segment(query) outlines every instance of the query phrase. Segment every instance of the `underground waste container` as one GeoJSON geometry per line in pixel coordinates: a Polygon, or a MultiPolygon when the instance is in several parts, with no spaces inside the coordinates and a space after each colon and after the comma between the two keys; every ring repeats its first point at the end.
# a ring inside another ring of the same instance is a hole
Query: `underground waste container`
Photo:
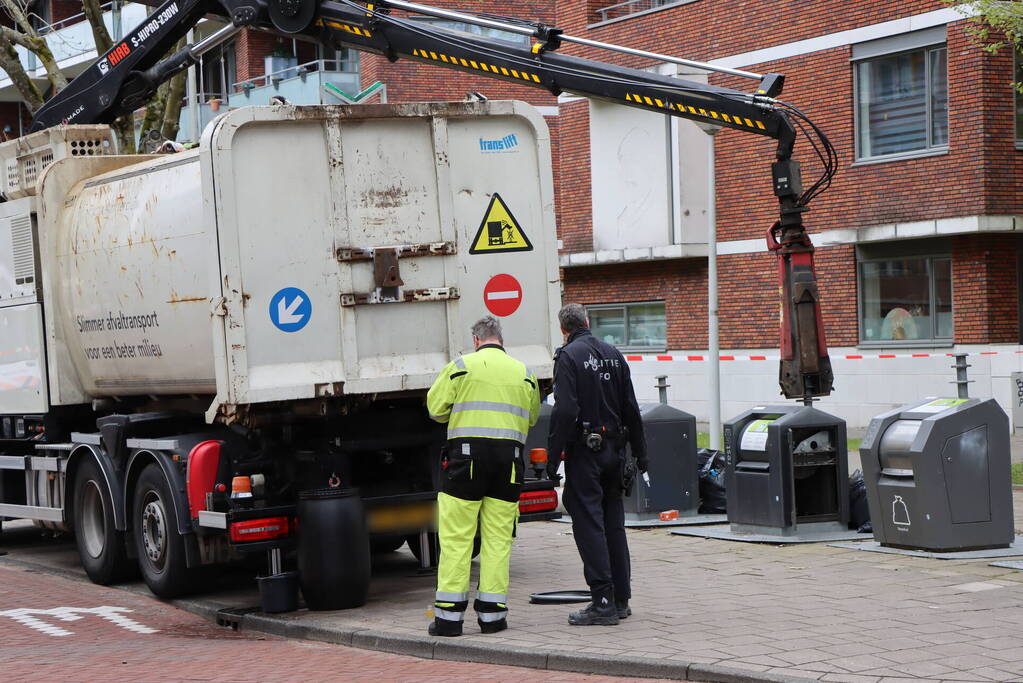
{"type": "Polygon", "coordinates": [[[794,535],[804,532],[840,531],[848,529],[848,466],[845,421],[812,407],[797,405],[758,406],[724,423],[724,441],[726,457],[726,488],[728,521],[735,532],[780,535],[794,535]]]}
{"type": "MultiPolygon", "coordinates": [[[[624,498],[626,521],[641,521],[657,517],[661,511],[677,510],[680,516],[695,515],[699,507],[699,482],[696,458],[697,444],[696,420],[695,416],[662,403],[643,403],[639,405],[647,447],[649,484],[640,476],[636,477],[628,496],[624,498]]],[[[631,447],[626,450],[631,454],[631,447]]]]}
{"type": "Polygon", "coordinates": [[[881,414],[872,420],[861,443],[860,451],[875,541],[885,546],[943,552],[1006,547],[1014,540],[1008,417],[995,400],[968,398],[930,398],[881,414]]]}
{"type": "Polygon", "coordinates": [[[363,504],[357,489],[323,488],[300,492],[297,509],[298,539],[297,543],[299,582],[307,607],[312,610],[335,610],[362,606],[367,600],[370,576],[370,546],[363,504]]]}

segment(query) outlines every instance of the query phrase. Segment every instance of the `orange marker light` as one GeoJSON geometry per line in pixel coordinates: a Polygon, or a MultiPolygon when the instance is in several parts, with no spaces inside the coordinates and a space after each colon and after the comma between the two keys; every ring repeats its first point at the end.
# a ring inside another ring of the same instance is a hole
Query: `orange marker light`
{"type": "Polygon", "coordinates": [[[247,498],[251,497],[251,482],[249,476],[235,476],[232,480],[232,489],[231,498],[247,498]]]}
{"type": "Polygon", "coordinates": [[[530,450],[530,462],[535,464],[538,463],[548,463],[548,456],[546,448],[535,448],[530,450]]]}

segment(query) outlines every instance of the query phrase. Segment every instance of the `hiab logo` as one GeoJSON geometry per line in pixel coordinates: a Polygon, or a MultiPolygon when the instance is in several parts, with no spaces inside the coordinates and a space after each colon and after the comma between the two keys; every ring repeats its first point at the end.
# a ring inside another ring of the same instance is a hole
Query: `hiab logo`
{"type": "Polygon", "coordinates": [[[487,153],[516,152],[519,142],[515,134],[509,134],[502,138],[489,140],[483,138],[479,138],[479,147],[481,152],[487,153]]]}

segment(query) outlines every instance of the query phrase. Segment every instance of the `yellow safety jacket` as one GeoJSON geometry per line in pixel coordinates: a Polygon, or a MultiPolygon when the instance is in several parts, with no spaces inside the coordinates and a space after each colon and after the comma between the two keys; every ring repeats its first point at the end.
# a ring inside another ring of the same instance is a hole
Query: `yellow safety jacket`
{"type": "Polygon", "coordinates": [[[428,393],[427,406],[432,420],[448,423],[447,439],[476,437],[514,440],[524,444],[529,428],[537,422],[539,411],[539,392],[536,379],[521,362],[507,354],[502,347],[495,344],[482,346],[475,352],[455,359],[440,372],[428,393]]]}

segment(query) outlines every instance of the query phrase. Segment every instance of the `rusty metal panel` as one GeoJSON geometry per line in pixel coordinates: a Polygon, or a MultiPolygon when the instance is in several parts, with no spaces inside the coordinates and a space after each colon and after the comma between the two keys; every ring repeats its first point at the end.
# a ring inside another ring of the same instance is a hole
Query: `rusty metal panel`
{"type": "Polygon", "coordinates": [[[86,396],[161,395],[215,392],[206,252],[215,246],[214,234],[203,223],[201,213],[201,180],[197,152],[162,157],[86,179],[74,186],[64,199],[64,209],[52,228],[52,264],[58,275],[48,315],[56,316],[64,346],[86,396]]]}
{"type": "Polygon", "coordinates": [[[207,129],[204,147],[204,207],[219,232],[223,340],[217,350],[218,402],[221,406],[309,398],[329,393],[359,394],[425,389],[448,360],[471,349],[470,325],[488,311],[482,290],[494,275],[510,274],[523,284],[521,306],[503,318],[509,349],[543,377],[551,376],[551,352],[557,341],[554,317],[560,305],[548,132],[537,111],[521,103],[491,102],[344,107],[282,107],[237,109],[207,129]],[[511,204],[532,246],[514,253],[469,253],[495,192],[511,204]],[[495,154],[481,141],[502,138],[516,141],[505,154],[495,154]]]}

